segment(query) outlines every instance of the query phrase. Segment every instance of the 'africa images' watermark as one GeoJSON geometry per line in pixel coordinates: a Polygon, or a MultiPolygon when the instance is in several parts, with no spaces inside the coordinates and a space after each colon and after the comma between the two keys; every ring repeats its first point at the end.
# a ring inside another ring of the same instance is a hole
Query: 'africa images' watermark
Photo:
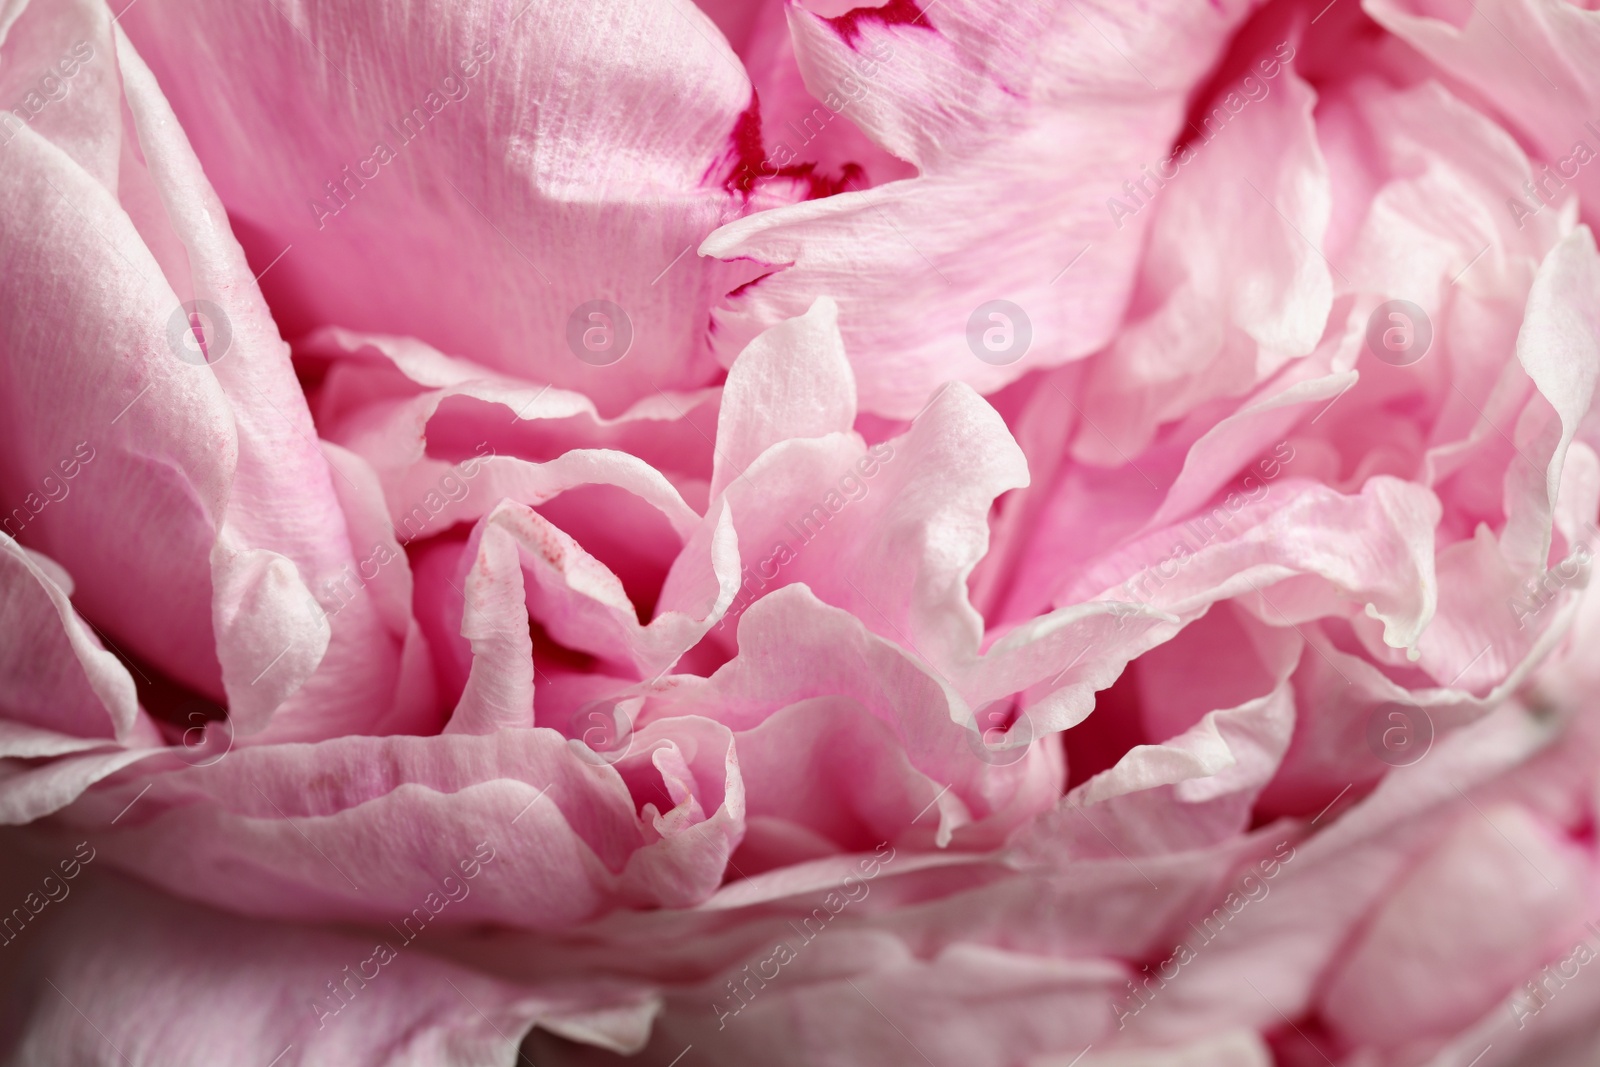
{"type": "Polygon", "coordinates": [[[494,860],[496,852],[487,839],[478,844],[471,855],[456,864],[460,877],[453,871],[439,880],[439,890],[429,892],[420,905],[414,908],[402,919],[399,928],[390,923],[400,942],[398,950],[389,940],[379,942],[368,957],[358,963],[344,967],[340,977],[329,979],[325,984],[327,992],[311,1000],[310,1006],[318,1021],[320,1030],[326,1027],[328,1020],[343,1011],[367,985],[381,975],[382,969],[398,957],[398,952],[417,939],[426,927],[452,903],[460,903],[470,894],[471,888],[467,883],[482,873],[483,867],[494,860]]]}
{"type": "Polygon", "coordinates": [[[69,94],[71,80],[95,55],[93,47],[86,39],[74,43],[39,79],[28,91],[9,108],[0,112],[0,129],[5,132],[0,141],[0,148],[8,145],[25,126],[29,124],[52,103],[61,101],[69,94]]]}
{"type": "Polygon", "coordinates": [[[1557,599],[1559,593],[1569,585],[1576,584],[1580,589],[1587,585],[1593,559],[1592,538],[1600,538],[1600,528],[1590,521],[1585,528],[1585,539],[1577,542],[1563,559],[1536,576],[1526,579],[1520,588],[1522,598],[1508,597],[1508,605],[1520,629],[1526,628],[1531,620],[1557,599]]]}
{"type": "Polygon", "coordinates": [[[497,453],[487,441],[481,441],[474,449],[475,454],[452,466],[422,498],[396,522],[396,535],[403,544],[417,539],[446,507],[447,502],[458,502],[465,498],[468,492],[467,482],[477,474],[482,463],[497,453]]]}
{"type": "Polygon", "coordinates": [[[39,890],[27,893],[21,905],[0,919],[0,947],[5,947],[18,938],[29,923],[46,909],[50,904],[63,902],[70,893],[69,883],[81,873],[83,867],[94,860],[97,851],[85,841],[78,844],[72,857],[58,861],[59,875],[53,872],[42,880],[39,890]]]}
{"type": "Polygon", "coordinates": [[[1421,360],[1430,351],[1433,334],[1431,320],[1424,310],[1414,302],[1401,299],[1393,299],[1380,304],[1369,316],[1365,336],[1366,348],[1381,361],[1395,367],[1409,366],[1421,360]]]}
{"type": "Polygon", "coordinates": [[[1429,753],[1435,734],[1434,724],[1426,709],[1416,705],[1390,701],[1377,706],[1369,713],[1366,726],[1366,741],[1371,752],[1381,761],[1392,767],[1408,767],[1418,762],[1429,753]]]}
{"type": "MultiPolygon", "coordinates": [[[[888,63],[895,53],[891,44],[880,40],[864,51],[855,64],[856,76],[846,75],[821,96],[821,105],[800,118],[799,126],[790,118],[784,125],[795,135],[797,146],[803,148],[821,135],[833,120],[852,103],[857,103],[867,96],[867,83],[876,78],[881,64],[888,63]]],[[[810,175],[811,165],[797,165],[799,153],[784,140],[777,140],[757,165],[743,163],[729,181],[734,187],[748,189],[758,178],[805,177],[810,175]]],[[[840,184],[847,182],[854,172],[847,170],[840,184]]]]}
{"type": "MultiPolygon", "coordinates": [[[[470,83],[495,56],[494,42],[475,44],[468,57],[455,63],[452,72],[444,76],[436,87],[428,90],[419,103],[385,126],[401,150],[423,133],[430,121],[442,113],[449,104],[461,102],[470,92],[470,83]]],[[[326,197],[307,201],[319,230],[325,229],[328,220],[348,208],[359,192],[383,173],[382,168],[397,158],[400,153],[388,138],[375,141],[368,156],[353,165],[345,165],[335,178],[325,183],[326,197]]]]}
{"type": "Polygon", "coordinates": [[[988,703],[974,710],[966,721],[964,738],[972,754],[981,761],[992,766],[1009,766],[1018,762],[1027,755],[1035,738],[1035,731],[1032,719],[1022,707],[1020,694],[1014,694],[988,703]]]}
{"type": "Polygon", "coordinates": [[[596,367],[610,366],[626,356],[632,345],[634,334],[631,318],[621,306],[610,300],[598,299],[588,301],[574,309],[568,319],[565,332],[568,349],[581,361],[596,367]]]}
{"type": "MultiPolygon", "coordinates": [[[[477,475],[483,462],[495,454],[494,449],[485,441],[476,445],[475,454],[451,466],[411,509],[399,516],[394,525],[395,535],[402,545],[418,539],[447,505],[464,500],[469,491],[468,482],[477,475]]],[[[398,552],[382,541],[375,542],[362,558],[346,565],[333,577],[323,580],[313,598],[315,608],[328,623],[359,597],[384,567],[403,556],[403,549],[398,552]]]]}
{"type": "MultiPolygon", "coordinates": [[[[1577,943],[1566,955],[1544,967],[1535,978],[1529,980],[1509,1003],[1508,1008],[1519,1030],[1526,1027],[1529,1019],[1536,1015],[1556,997],[1571,982],[1579,977],[1582,968],[1600,957],[1600,952],[1585,938],[1577,943]]],[[[1597,938],[1596,945],[1600,945],[1600,928],[1590,921],[1585,928],[1597,938]]]]}
{"type": "Polygon", "coordinates": [[[1277,845],[1272,856],[1258,862],[1242,875],[1215,909],[1201,918],[1198,926],[1191,920],[1188,925],[1195,936],[1178,942],[1169,956],[1155,965],[1144,965],[1142,979],[1127,981],[1127,993],[1110,1005],[1120,1031],[1125,1028],[1129,1019],[1137,1015],[1152,1003],[1159,992],[1179,977],[1182,968],[1198,956],[1199,950],[1215,940],[1248,905],[1265,899],[1271,891],[1269,883],[1295,857],[1296,849],[1286,841],[1277,845]]]}
{"type": "Polygon", "coordinates": [[[1249,103],[1264,100],[1270,92],[1271,82],[1295,56],[1295,49],[1287,40],[1277,46],[1273,55],[1256,61],[1252,73],[1245,75],[1235,87],[1222,96],[1217,106],[1201,119],[1201,128],[1196,129],[1197,140],[1185,140],[1168,158],[1157,163],[1153,170],[1149,164],[1141,164],[1142,176],[1124,181],[1123,190],[1131,204],[1115,196],[1107,198],[1107,207],[1112,221],[1120,231],[1125,221],[1153,202],[1159,192],[1178,176],[1180,169],[1196,157],[1198,147],[1208,144],[1221,134],[1231,120],[1243,111],[1249,103]]]}
{"type": "Polygon", "coordinates": [[[857,865],[860,875],[847,875],[839,887],[827,893],[821,903],[802,919],[800,926],[788,923],[799,939],[792,944],[788,939],[777,942],[769,954],[754,964],[755,973],[751,973],[751,964],[742,967],[743,979],[729,978],[726,983],[729,993],[724,999],[728,1004],[714,1002],[711,1006],[719,1023],[719,1030],[751,1003],[766,984],[779,979],[783,967],[795,960],[803,949],[826,929],[829,923],[849,905],[864,900],[870,891],[869,882],[881,873],[881,869],[895,859],[896,850],[886,842],[877,846],[873,854],[862,859],[857,865]]]}
{"type": "Polygon", "coordinates": [[[53,472],[42,477],[38,490],[28,492],[21,503],[0,519],[0,528],[14,538],[52,503],[64,501],[71,492],[70,483],[95,456],[95,449],[86,441],[80,441],[75,445],[73,453],[58,461],[53,472]]]}
{"type": "MultiPolygon", "coordinates": [[[[1219,536],[1248,505],[1260,503],[1270,492],[1270,484],[1295,457],[1294,447],[1285,441],[1278,444],[1271,455],[1258,461],[1250,473],[1243,478],[1237,491],[1231,491],[1208,512],[1186,522],[1179,530],[1180,535],[1167,556],[1145,567],[1122,583],[1121,590],[1127,600],[1147,605],[1154,593],[1177,576],[1182,567],[1219,536]]],[[[1119,616],[1118,626],[1123,625],[1127,616],[1119,616]]]]}
{"type": "MultiPolygon", "coordinates": [[[[1543,165],[1539,176],[1523,183],[1523,190],[1526,200],[1507,198],[1506,205],[1519,230],[1525,227],[1527,219],[1537,215],[1546,207],[1555,205],[1558,199],[1558,191],[1566,188],[1566,182],[1575,180],[1582,168],[1596,158],[1596,151],[1583,139],[1574,143],[1570,154],[1554,163],[1554,174],[1550,165],[1543,165]],[[1535,205],[1530,207],[1528,201],[1535,205]]],[[[1594,121],[1587,121],[1584,128],[1600,142],[1600,129],[1594,121]]]]}
{"type": "Polygon", "coordinates": [[[1031,320],[1019,305],[1004,299],[992,299],[980,305],[970,314],[966,328],[966,337],[969,350],[980,360],[994,366],[1005,366],[1019,361],[1026,353],[1031,344],[1032,332],[1031,320]]]}
{"type": "Polygon", "coordinates": [[[851,504],[864,498],[870,492],[868,483],[894,456],[893,446],[887,441],[869,447],[854,466],[845,472],[819,501],[796,518],[785,523],[783,528],[794,540],[778,539],[761,563],[743,566],[741,586],[734,600],[717,624],[719,630],[761,596],[768,585],[777,579],[781,568],[798,558],[799,551],[822,534],[831,519],[851,504]]]}

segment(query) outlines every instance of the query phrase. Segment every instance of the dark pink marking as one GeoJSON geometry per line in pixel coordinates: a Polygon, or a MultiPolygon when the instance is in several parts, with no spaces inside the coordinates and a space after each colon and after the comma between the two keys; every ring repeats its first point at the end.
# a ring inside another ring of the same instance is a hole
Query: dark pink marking
{"type": "Polygon", "coordinates": [[[855,163],[845,164],[836,178],[817,173],[815,162],[776,166],[765,155],[758,95],[752,90],[751,102],[736,120],[728,138],[728,145],[702,178],[702,182],[715,182],[730,194],[739,193],[748,199],[758,180],[786,178],[805,181],[808,185],[807,199],[816,199],[836,194],[859,179],[864,170],[855,163]]]}
{"type": "Polygon", "coordinates": [[[890,0],[879,7],[857,7],[842,15],[824,20],[829,23],[845,42],[853,48],[861,35],[860,25],[875,22],[885,26],[900,25],[913,25],[931,30],[933,26],[927,19],[925,10],[914,0],[890,0]]]}
{"type": "Polygon", "coordinates": [[[837,178],[816,172],[816,163],[803,163],[778,168],[772,177],[802,180],[809,184],[806,199],[817,199],[835,195],[856,182],[864,170],[856,163],[846,163],[837,178]]]}
{"type": "Polygon", "coordinates": [[[769,271],[738,286],[727,294],[729,301],[741,295],[749,289],[773,274],[777,270],[769,271]]]}
{"type": "Polygon", "coordinates": [[[722,187],[730,193],[737,192],[748,196],[757,180],[765,156],[761,126],[759,96],[752,88],[751,101],[736,121],[729,137],[729,146],[723,157],[729,170],[721,182],[722,187]]]}

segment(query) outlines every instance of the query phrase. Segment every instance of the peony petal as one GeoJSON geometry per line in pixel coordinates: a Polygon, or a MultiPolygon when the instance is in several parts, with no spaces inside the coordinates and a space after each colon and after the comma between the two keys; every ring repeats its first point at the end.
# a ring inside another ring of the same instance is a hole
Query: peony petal
{"type": "Polygon", "coordinates": [[[817,438],[850,430],[856,413],[855,382],[838,332],[836,304],[822,296],[805,315],[780,323],[761,334],[740,354],[729,371],[718,419],[716,460],[711,491],[716,496],[769,447],[790,439],[817,438]]]}
{"type": "MultiPolygon", "coordinates": [[[[1075,452],[1087,462],[1116,463],[1120,455],[1142,452],[1157,426],[1216,398],[1247,393],[1293,358],[1307,356],[1322,338],[1332,305],[1335,280],[1322,248],[1331,209],[1331,189],[1311,113],[1317,96],[1287,63],[1274,80],[1246,68],[1253,99],[1233,95],[1213,102],[1174,162],[1186,168],[1172,177],[1170,190],[1158,179],[1153,193],[1155,218],[1133,302],[1151,311],[1132,320],[1093,367],[1083,404],[1102,415],[1094,432],[1081,432],[1075,452]]],[[[1260,63],[1279,64],[1271,52],[1260,63]]]]}
{"type": "Polygon", "coordinates": [[[699,339],[725,269],[694,258],[692,247],[741,206],[738,194],[722,187],[720,170],[751,92],[748,79],[709,19],[687,4],[568,9],[551,2],[514,10],[495,3],[434,3],[407,13],[342,11],[261,1],[220,11],[199,3],[127,11],[128,32],[149,57],[230,213],[244,220],[259,270],[284,253],[265,279],[293,334],[324,324],[413,337],[514,375],[584,391],[610,412],[661,388],[704,385],[716,370],[699,339]],[[598,299],[618,304],[631,324],[633,343],[621,367],[591,365],[568,348],[569,329],[586,329],[585,305],[598,299]],[[266,157],[236,137],[238,128],[260,131],[284,148],[266,157]],[[225,86],[204,72],[231,70],[225,86]]]}
{"type": "Polygon", "coordinates": [[[1465,814],[1461,823],[1388,893],[1385,901],[1327,979],[1321,1015],[1348,1040],[1365,1045],[1386,1046],[1420,1033],[1446,1033],[1466,1024],[1503,997],[1519,977],[1580,936],[1580,918],[1591,890],[1587,864],[1522,807],[1511,805],[1465,814]]]}
{"type": "Polygon", "coordinates": [[[1363,8],[1386,29],[1418,50],[1446,77],[1467,87],[1488,110],[1533,146],[1533,154],[1550,164],[1556,179],[1539,177],[1537,192],[1521,185],[1505,187],[1492,202],[1504,204],[1506,218],[1520,225],[1569,199],[1568,180],[1591,200],[1597,187],[1594,173],[1581,165],[1592,157],[1574,153],[1577,143],[1594,137],[1588,123],[1594,121],[1600,101],[1600,82],[1594,74],[1600,54],[1600,15],[1582,5],[1555,0],[1499,0],[1418,5],[1412,0],[1364,0],[1363,8]]]}
{"type": "Polygon", "coordinates": [[[492,734],[453,733],[431,737],[350,737],[317,743],[241,747],[215,763],[126,776],[85,796],[59,817],[69,826],[99,831],[135,800],[112,834],[96,837],[111,863],[180,896],[227,901],[232,910],[259,917],[375,922],[405,914],[438,888],[440,878],[477,852],[483,870],[470,899],[452,907],[447,926],[489,921],[523,928],[558,929],[619,907],[686,906],[712,895],[743,827],[743,792],[727,729],[703,719],[684,719],[642,727],[611,762],[547,729],[504,729],[492,734]],[[640,809],[671,792],[652,756],[661,746],[676,747],[692,769],[692,793],[679,802],[704,812],[699,821],[664,835],[640,809]]]}
{"type": "Polygon", "coordinates": [[[133,679],[126,668],[91,634],[68,600],[68,595],[30,554],[9,537],[0,533],[0,632],[5,635],[0,647],[0,709],[8,723],[37,727],[73,737],[128,741],[137,731],[149,735],[151,728],[137,706],[133,679]]]}
{"type": "MultiPolygon", "coordinates": [[[[17,1027],[12,1055],[21,1061],[183,1066],[267,1061],[276,1055],[307,1065],[451,1067],[519,1062],[518,1043],[538,1024],[571,1038],[622,1052],[634,1051],[655,1007],[647,993],[615,983],[568,982],[532,988],[501,981],[439,959],[386,928],[364,936],[248,921],[177,903],[116,879],[90,877],[78,890],[69,918],[29,944],[31,957],[7,990],[17,1027]]],[[[455,892],[471,893],[472,883],[456,880],[455,892]]]]}
{"type": "Polygon", "coordinates": [[[803,312],[820,292],[836,299],[864,410],[900,418],[914,416],[938,386],[953,379],[990,392],[1033,367],[1052,366],[1090,354],[1108,340],[1130,291],[1147,214],[1120,234],[1104,204],[1144,164],[1165,154],[1181,123],[1185,97],[1218,56],[1225,35],[1245,16],[1245,5],[1166,5],[1132,15],[1098,2],[1022,14],[979,0],[946,0],[938,10],[916,8],[893,19],[854,14],[830,20],[793,4],[787,9],[799,67],[812,94],[820,99],[873,62],[872,90],[852,107],[852,118],[875,142],[918,167],[918,177],[747,216],[716,232],[700,246],[704,255],[755,260],[775,271],[733,295],[731,308],[715,315],[717,350],[725,364],[759,331],[803,312]],[[1018,304],[1030,321],[1031,343],[1018,361],[998,367],[974,357],[965,344],[969,318],[996,297],[1018,304]]]}
{"type": "Polygon", "coordinates": [[[1559,421],[1559,430],[1542,432],[1534,449],[1542,456],[1548,449],[1549,459],[1540,485],[1530,480],[1523,465],[1513,464],[1508,472],[1508,495],[1516,492],[1514,486],[1525,485],[1524,493],[1531,497],[1529,508],[1516,507],[1516,500],[1508,501],[1508,524],[1501,540],[1511,561],[1521,570],[1542,571],[1548,563],[1553,521],[1567,452],[1593,402],[1600,363],[1600,262],[1589,227],[1581,226],[1550,251],[1532,285],[1517,345],[1517,358],[1559,421]]]}

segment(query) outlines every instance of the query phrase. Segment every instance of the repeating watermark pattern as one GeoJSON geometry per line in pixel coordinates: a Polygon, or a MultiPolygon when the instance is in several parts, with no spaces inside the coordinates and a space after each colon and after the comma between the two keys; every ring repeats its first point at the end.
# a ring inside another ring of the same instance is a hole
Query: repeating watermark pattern
{"type": "MultiPolygon", "coordinates": [[[[222,308],[210,300],[199,299],[182,302],[174,307],[167,320],[167,342],[169,350],[179,362],[196,367],[207,367],[221,359],[231,347],[232,337],[231,320],[222,308]]],[[[114,426],[159,382],[171,381],[175,369],[171,363],[162,361],[151,364],[151,378],[109,422],[114,426]]]]}
{"type": "MultiPolygon", "coordinates": [[[[858,103],[868,95],[868,84],[877,77],[881,67],[892,59],[895,49],[886,41],[880,41],[858,55],[855,65],[856,77],[846,75],[820,97],[822,107],[814,107],[798,124],[791,118],[775,131],[787,135],[792,133],[799,148],[803,148],[818,138],[851,103],[858,103]]],[[[730,181],[736,188],[749,189],[758,179],[785,176],[800,177],[809,175],[810,165],[797,165],[799,152],[785,140],[779,139],[757,165],[743,163],[730,181]]],[[[847,177],[860,169],[849,164],[846,170],[847,177]]]]}
{"type": "Polygon", "coordinates": [[[474,455],[452,466],[422,498],[419,502],[402,515],[395,528],[397,538],[404,544],[417,539],[446,507],[447,503],[458,502],[465,498],[469,490],[467,483],[476,475],[485,460],[495,455],[495,450],[484,440],[474,447],[474,455]]]}
{"type": "Polygon", "coordinates": [[[173,354],[182,361],[195,365],[212,365],[224,357],[231,346],[231,321],[219,306],[207,299],[182,302],[173,312],[168,321],[168,342],[173,354]]]}
{"type": "Polygon", "coordinates": [[[483,867],[494,860],[496,852],[486,838],[477,845],[472,855],[457,862],[456,870],[440,879],[438,890],[429,892],[421,903],[405,916],[398,927],[391,923],[399,941],[399,948],[387,940],[377,943],[371,954],[357,964],[345,966],[339,975],[325,982],[326,993],[311,999],[310,1006],[318,1021],[320,1030],[352,1003],[367,984],[380,976],[383,968],[397,958],[400,951],[418,938],[429,924],[453,904],[465,900],[472,890],[468,883],[482,873],[483,867]]]}
{"type": "Polygon", "coordinates": [[[779,538],[766,557],[757,564],[742,566],[742,581],[738,594],[717,624],[717,629],[736,619],[749,605],[762,596],[769,585],[777,579],[782,568],[797,558],[801,549],[821,535],[831,520],[850,504],[865,498],[869,490],[868,482],[895,456],[893,446],[888,442],[881,442],[868,448],[863,456],[811,507],[796,518],[785,522],[782,530],[793,538],[779,538]]]}
{"type": "MultiPolygon", "coordinates": [[[[1111,601],[1108,606],[1110,615],[1117,620],[1115,628],[1118,633],[1125,631],[1130,618],[1148,619],[1149,615],[1139,604],[1111,601]]],[[[1070,668],[1074,664],[1070,664],[1061,673],[1070,668]]],[[[1080,660],[1084,653],[1080,653],[1080,660]]]]}
{"type": "MultiPolygon", "coordinates": [[[[231,319],[220,306],[209,300],[198,299],[182,302],[174,308],[167,321],[167,339],[169,350],[181,362],[190,366],[203,367],[213,365],[226,355],[232,344],[231,319]]],[[[155,365],[157,379],[170,380],[173,370],[170,364],[160,363],[155,365]]],[[[132,406],[131,402],[112,422],[116,422],[132,406]]]]}
{"type": "Polygon", "coordinates": [[[71,482],[95,456],[95,449],[86,441],[80,441],[74,447],[72,454],[57,461],[51,473],[42,478],[37,489],[28,491],[21,503],[0,518],[0,528],[14,538],[51,504],[63,502],[71,492],[71,482]]]}
{"type": "Polygon", "coordinates": [[[1192,141],[1184,141],[1174,153],[1153,168],[1148,164],[1141,165],[1141,176],[1123,182],[1126,200],[1114,196],[1107,199],[1107,207],[1112,221],[1119,231],[1127,219],[1137,214],[1155,200],[1160,191],[1178,177],[1181,168],[1196,159],[1199,148],[1210,143],[1252,102],[1259,103],[1269,95],[1272,82],[1295,55],[1295,50],[1287,40],[1278,45],[1271,56],[1258,60],[1234,88],[1222,96],[1212,111],[1201,119],[1201,126],[1193,129],[1199,139],[1192,141]]]}
{"type": "Polygon", "coordinates": [[[1420,706],[1395,702],[1387,702],[1377,706],[1368,716],[1366,735],[1368,747],[1377,758],[1392,767],[1412,766],[1426,756],[1433,742],[1435,731],[1431,716],[1420,706]]]}
{"type": "Polygon", "coordinates": [[[1583,967],[1600,957],[1600,929],[1593,921],[1585,924],[1587,930],[1597,938],[1593,946],[1587,938],[1581,940],[1564,956],[1543,968],[1535,978],[1529,980],[1508,1004],[1508,1009],[1519,1030],[1526,1028],[1529,1020],[1538,1014],[1563,991],[1566,985],[1578,978],[1583,967]]]}
{"type": "MultiPolygon", "coordinates": [[[[308,600],[325,625],[331,627],[333,619],[362,595],[384,567],[406,555],[381,541],[373,543],[361,559],[344,565],[338,573],[321,581],[316,590],[308,590],[308,600]]],[[[403,545],[421,537],[447,504],[465,499],[469,491],[468,482],[477,474],[482,463],[496,452],[485,440],[476,446],[474,455],[452,466],[419,501],[393,524],[394,535],[403,545]]],[[[205,748],[212,751],[219,742],[207,740],[205,748]]]]}
{"type": "Polygon", "coordinates": [[[334,578],[323,580],[322,591],[325,599],[318,601],[325,618],[330,620],[364,591],[367,584],[375,580],[382,567],[400,557],[401,553],[396,552],[387,545],[380,542],[375,543],[364,558],[353,564],[347,564],[334,578]],[[329,607],[327,600],[334,602],[329,607]]]}
{"type": "Polygon", "coordinates": [[[93,47],[87,40],[79,40],[49,68],[28,91],[6,110],[0,112],[1,147],[8,145],[23,128],[28,125],[52,103],[59,102],[69,94],[71,81],[95,55],[93,47]]]}
{"type": "Polygon", "coordinates": [[[369,155],[352,166],[345,165],[335,178],[324,183],[327,196],[307,201],[320,231],[326,227],[328,219],[337,216],[350,207],[359,192],[383,173],[383,168],[400,156],[395,144],[402,150],[423,133],[431,121],[442,113],[450,104],[462,101],[470,93],[471,82],[496,55],[493,41],[475,44],[467,57],[454,63],[452,70],[424,95],[419,103],[403,113],[397,120],[385,124],[385,131],[393,137],[393,143],[387,138],[375,141],[369,155]]]}
{"type": "MultiPolygon", "coordinates": [[[[442,513],[448,503],[462,501],[469,492],[468,482],[478,473],[482,463],[496,452],[485,440],[476,446],[474,455],[451,467],[394,526],[395,537],[403,544],[415,540],[424,534],[434,519],[442,513]]],[[[347,564],[335,575],[322,581],[312,596],[312,605],[329,626],[335,617],[364,593],[368,585],[377,578],[383,567],[404,556],[403,550],[398,552],[382,541],[373,544],[361,559],[347,564]]]]}
{"type": "Polygon", "coordinates": [[[728,1021],[747,1007],[766,986],[780,977],[783,967],[797,959],[801,951],[827,928],[829,923],[849,905],[864,900],[870,891],[870,881],[895,859],[896,850],[886,842],[877,846],[873,854],[861,860],[856,867],[860,874],[846,876],[838,888],[827,893],[822,902],[796,925],[792,921],[788,924],[797,936],[797,941],[782,940],[777,942],[770,953],[755,963],[745,965],[740,973],[744,976],[727,979],[728,994],[721,1001],[710,1005],[719,1023],[719,1030],[726,1028],[728,1021]]]}
{"type": "Polygon", "coordinates": [[[980,361],[997,366],[1009,365],[1019,361],[1026,353],[1032,341],[1031,320],[1020,306],[1008,300],[994,299],[980,305],[970,314],[966,328],[966,338],[969,349],[980,361]]]}
{"type": "Polygon", "coordinates": [[[1295,856],[1297,850],[1285,840],[1276,846],[1273,856],[1260,861],[1239,877],[1219,905],[1196,924],[1192,919],[1188,924],[1195,937],[1180,941],[1169,956],[1155,965],[1145,965],[1141,978],[1128,980],[1127,992],[1112,1002],[1111,1009],[1120,1030],[1125,1028],[1129,1019],[1135,1017],[1153,1002],[1161,990],[1179,977],[1182,968],[1197,958],[1200,950],[1216,939],[1245,908],[1266,898],[1270,892],[1270,883],[1295,856]]]}
{"type": "Polygon", "coordinates": [[[615,764],[631,751],[634,739],[634,722],[646,699],[642,695],[608,697],[591,701],[579,708],[575,716],[576,723],[584,728],[579,738],[586,748],[578,751],[579,756],[593,763],[615,764]]]}
{"type": "Polygon", "coordinates": [[[1558,594],[1570,584],[1586,585],[1593,556],[1590,539],[1600,536],[1600,530],[1592,521],[1585,526],[1586,537],[1575,545],[1566,557],[1537,576],[1528,578],[1521,587],[1522,598],[1508,598],[1508,605],[1520,628],[1526,628],[1530,621],[1556,600],[1558,594]]]}
{"type": "MultiPolygon", "coordinates": [[[[1185,565],[1221,534],[1248,505],[1258,504],[1269,495],[1272,481],[1279,477],[1296,454],[1292,445],[1284,441],[1276,445],[1271,455],[1257,461],[1238,486],[1207,512],[1184,523],[1179,529],[1179,538],[1162,559],[1146,566],[1122,583],[1120,594],[1124,600],[1144,605],[1166,584],[1175,579],[1185,565]]],[[[1118,628],[1125,627],[1127,618],[1138,612],[1123,612],[1118,615],[1118,628]]]]}
{"type": "MultiPolygon", "coordinates": [[[[1523,184],[1524,199],[1507,198],[1506,205],[1519,230],[1523,229],[1528,219],[1537,215],[1547,207],[1557,205],[1559,191],[1566,189],[1566,183],[1577,178],[1581,169],[1596,158],[1596,151],[1583,139],[1574,143],[1568,155],[1557,161],[1553,168],[1548,164],[1541,166],[1541,174],[1523,184]]],[[[1600,145],[1600,129],[1594,121],[1587,121],[1583,127],[1600,145]]]]}
{"type": "Polygon", "coordinates": [[[1422,308],[1413,302],[1396,298],[1379,305],[1369,316],[1365,334],[1366,347],[1378,360],[1397,367],[1405,367],[1420,361],[1430,349],[1433,336],[1431,321],[1422,308]]]}
{"type": "Polygon", "coordinates": [[[7,947],[20,936],[24,929],[52,903],[62,903],[70,894],[70,883],[96,855],[95,849],[86,840],[76,846],[73,856],[58,862],[59,874],[51,873],[44,878],[38,890],[29,892],[20,904],[0,920],[0,947],[7,947]]]}
{"type": "Polygon", "coordinates": [[[569,350],[581,361],[596,367],[605,367],[616,363],[626,356],[633,343],[634,333],[630,317],[620,305],[605,299],[596,299],[580,304],[570,315],[566,325],[566,339],[569,350]]]}
{"type": "Polygon", "coordinates": [[[231,751],[235,737],[235,726],[223,707],[211,701],[198,697],[192,699],[180,709],[177,719],[180,724],[187,724],[179,738],[181,747],[169,749],[188,765],[200,768],[209,767],[221,762],[231,751]]]}
{"type": "Polygon", "coordinates": [[[1035,737],[1033,722],[1026,712],[1018,710],[1019,696],[1014,695],[993,701],[975,710],[968,720],[965,740],[972,753],[982,762],[996,766],[1008,766],[1016,763],[1025,757],[1035,737]]]}

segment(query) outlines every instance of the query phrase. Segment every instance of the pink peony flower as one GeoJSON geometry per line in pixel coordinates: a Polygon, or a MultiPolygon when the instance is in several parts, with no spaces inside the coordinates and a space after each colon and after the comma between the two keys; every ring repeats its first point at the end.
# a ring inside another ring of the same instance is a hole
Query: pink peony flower
{"type": "Polygon", "coordinates": [[[989,0],[450,4],[21,0],[0,19],[0,821],[0,1055],[18,1065],[906,1064],[1053,1067],[1576,1065],[1600,1042],[1599,604],[1584,593],[1600,534],[1599,13],[1563,0],[991,4],[989,0]]]}

